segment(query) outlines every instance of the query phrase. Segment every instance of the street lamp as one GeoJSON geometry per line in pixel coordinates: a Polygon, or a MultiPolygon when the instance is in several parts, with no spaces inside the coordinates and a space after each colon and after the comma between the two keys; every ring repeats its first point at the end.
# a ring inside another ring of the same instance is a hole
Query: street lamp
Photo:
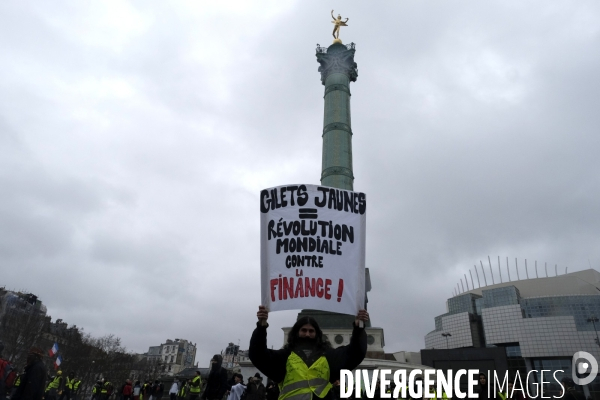
{"type": "Polygon", "coordinates": [[[443,332],[445,333],[442,333],[442,337],[443,335],[446,339],[447,345],[447,349],[449,349],[448,341],[448,337],[453,336],[449,333],[447,332],[443,332]]]}
{"type": "Polygon", "coordinates": [[[600,321],[596,316],[591,316],[591,317],[587,319],[587,323],[592,322],[594,329],[596,333],[596,343],[599,347],[600,345],[600,340],[598,336],[598,331],[596,330],[595,323],[600,321]]]}

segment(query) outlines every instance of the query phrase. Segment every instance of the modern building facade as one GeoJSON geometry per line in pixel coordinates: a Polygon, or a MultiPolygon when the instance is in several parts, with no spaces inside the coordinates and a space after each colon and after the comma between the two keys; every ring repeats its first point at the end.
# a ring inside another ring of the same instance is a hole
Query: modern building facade
{"type": "MultiPolygon", "coordinates": [[[[597,343],[600,313],[600,273],[591,269],[556,276],[505,282],[468,291],[447,300],[447,312],[435,318],[435,329],[425,336],[426,349],[445,349],[495,347],[505,348],[509,373],[519,371],[521,376],[530,371],[548,370],[557,371],[558,378],[572,375],[571,362],[573,355],[579,351],[586,351],[600,361],[600,347],[597,343]]],[[[600,383],[598,379],[583,389],[587,394],[600,395],[600,383]]],[[[548,390],[559,390],[549,383],[548,390]]]]}

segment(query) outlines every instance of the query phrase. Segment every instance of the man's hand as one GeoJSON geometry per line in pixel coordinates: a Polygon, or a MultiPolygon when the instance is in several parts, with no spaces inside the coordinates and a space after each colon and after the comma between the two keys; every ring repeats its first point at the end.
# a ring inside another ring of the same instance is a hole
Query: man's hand
{"type": "Polygon", "coordinates": [[[260,322],[261,320],[261,325],[266,325],[268,318],[268,312],[267,308],[261,305],[259,306],[259,310],[257,313],[257,317],[260,322]]]}
{"type": "Polygon", "coordinates": [[[355,325],[359,326],[361,325],[359,325],[361,321],[368,321],[369,319],[369,315],[367,311],[363,309],[361,310],[360,310],[356,317],[355,321],[355,325]]]}

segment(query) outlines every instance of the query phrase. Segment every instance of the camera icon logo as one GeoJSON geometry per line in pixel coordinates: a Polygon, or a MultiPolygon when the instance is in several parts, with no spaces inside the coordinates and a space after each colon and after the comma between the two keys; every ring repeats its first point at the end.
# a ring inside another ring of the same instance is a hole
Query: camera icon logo
{"type": "Polygon", "coordinates": [[[594,380],[598,373],[598,363],[596,359],[589,352],[580,351],[575,353],[572,359],[572,377],[575,384],[580,385],[586,385],[590,383],[594,380]],[[580,378],[576,375],[578,374],[582,375],[588,373],[590,374],[585,377],[580,378]]]}

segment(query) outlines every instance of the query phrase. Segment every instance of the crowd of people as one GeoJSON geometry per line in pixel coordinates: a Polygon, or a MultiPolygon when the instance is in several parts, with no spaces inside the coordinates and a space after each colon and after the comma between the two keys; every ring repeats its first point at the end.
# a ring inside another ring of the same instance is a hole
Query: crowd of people
{"type": "MultiPolygon", "coordinates": [[[[367,310],[361,310],[356,317],[349,345],[335,348],[325,339],[317,321],[310,317],[300,318],[293,326],[282,349],[276,350],[267,348],[268,311],[261,305],[257,314],[258,320],[250,342],[249,357],[255,367],[268,378],[266,386],[260,373],[248,378],[245,383],[242,374],[236,373],[228,380],[228,372],[222,365],[222,358],[219,354],[212,356],[208,376],[203,380],[198,369],[192,379],[173,380],[167,393],[169,400],[340,400],[340,373],[341,369],[354,370],[364,360],[367,348],[367,339],[363,323],[369,319],[367,310]]],[[[127,380],[117,388],[107,379],[98,379],[91,389],[91,397],[81,398],[81,381],[72,370],[65,377],[60,369],[54,376],[48,377],[43,361],[43,352],[37,347],[30,348],[24,370],[20,373],[14,370],[9,362],[2,358],[3,345],[0,341],[0,400],[162,400],[165,395],[165,385],[159,380],[143,382],[127,380]]],[[[489,395],[487,375],[481,374],[479,378],[478,399],[527,400],[521,390],[514,391],[510,379],[507,390],[489,395]]],[[[561,396],[565,400],[586,400],[582,393],[578,392],[572,379],[563,378],[561,396]]],[[[437,393],[433,390],[428,398],[435,400],[446,400],[450,397],[445,393],[437,393]]],[[[382,396],[378,385],[370,398],[379,400],[382,396]]],[[[404,399],[418,400],[425,399],[425,394],[417,399],[411,399],[407,390],[404,399]]],[[[387,393],[394,393],[394,386],[384,389],[387,393]]],[[[363,391],[362,398],[367,398],[363,391]]]]}

